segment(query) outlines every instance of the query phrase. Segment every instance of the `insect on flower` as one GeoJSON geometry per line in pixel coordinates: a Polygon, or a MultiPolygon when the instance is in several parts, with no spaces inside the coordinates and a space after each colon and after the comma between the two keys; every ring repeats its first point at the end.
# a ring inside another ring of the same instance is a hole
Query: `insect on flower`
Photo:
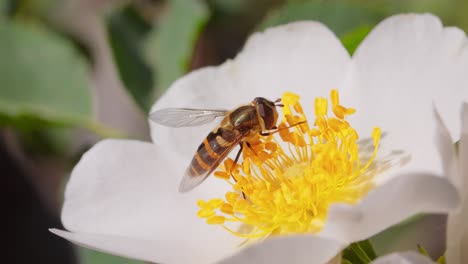
{"type": "MultiPolygon", "coordinates": [[[[278,113],[276,107],[282,107],[281,98],[273,102],[262,97],[256,97],[250,104],[241,106],[231,111],[223,110],[192,109],[184,108],[167,108],[155,111],[150,114],[150,119],[155,122],[168,127],[188,127],[201,125],[212,121],[219,117],[224,117],[220,124],[211,132],[207,136],[199,146],[180,184],[179,191],[184,192],[190,191],[206,179],[238,144],[240,148],[234,160],[234,165],[237,162],[243,149],[245,143],[247,147],[251,148],[249,140],[259,135],[266,136],[278,131],[276,125],[278,118],[278,113]]],[[[298,125],[304,122],[299,122],[298,125]]]]}

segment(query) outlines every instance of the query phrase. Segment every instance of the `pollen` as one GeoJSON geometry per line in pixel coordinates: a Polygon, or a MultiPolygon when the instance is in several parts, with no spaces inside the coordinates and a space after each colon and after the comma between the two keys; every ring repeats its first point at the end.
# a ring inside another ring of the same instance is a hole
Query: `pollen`
{"type": "Polygon", "coordinates": [[[358,141],[359,137],[356,131],[345,119],[356,112],[354,108],[348,108],[340,104],[338,90],[331,90],[330,99],[316,98],[314,102],[315,121],[311,122],[306,118],[298,95],[287,92],[282,96],[282,117],[277,132],[269,136],[260,136],[249,140],[249,146],[244,146],[242,161],[235,164],[232,159],[226,159],[214,174],[220,180],[226,181],[232,186],[232,190],[226,193],[224,197],[215,198],[208,201],[198,201],[199,210],[198,216],[206,220],[207,224],[218,225],[237,236],[249,239],[258,239],[271,236],[313,232],[320,232],[326,221],[328,209],[334,203],[354,204],[361,200],[373,187],[374,170],[369,169],[374,161],[379,145],[381,133],[377,126],[372,132],[373,148],[367,154],[360,153],[358,141]],[[240,223],[242,228],[233,229],[231,223],[240,223]],[[360,160],[362,156],[366,156],[365,161],[360,160]]]}

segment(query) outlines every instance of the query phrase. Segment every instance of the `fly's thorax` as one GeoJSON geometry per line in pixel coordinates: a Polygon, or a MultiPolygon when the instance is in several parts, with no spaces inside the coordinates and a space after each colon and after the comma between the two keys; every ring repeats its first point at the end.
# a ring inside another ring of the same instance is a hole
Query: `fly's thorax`
{"type": "Polygon", "coordinates": [[[259,120],[258,120],[256,107],[255,107],[251,105],[245,105],[247,106],[242,106],[232,111],[228,116],[232,126],[232,129],[237,130],[244,131],[257,130],[257,127],[259,127],[259,120]]]}
{"type": "Polygon", "coordinates": [[[274,128],[276,125],[278,117],[278,113],[276,109],[275,103],[262,97],[258,97],[253,100],[252,105],[255,106],[258,118],[261,123],[261,127],[266,130],[270,130],[274,128]]]}

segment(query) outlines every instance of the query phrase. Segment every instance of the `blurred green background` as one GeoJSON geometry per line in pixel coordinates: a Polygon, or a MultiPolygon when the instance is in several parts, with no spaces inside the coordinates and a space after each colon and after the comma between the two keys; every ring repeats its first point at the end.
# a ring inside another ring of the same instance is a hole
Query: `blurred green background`
{"type": "MultiPolygon", "coordinates": [[[[238,53],[249,34],[276,25],[298,20],[319,20],[333,30],[351,54],[376,23],[391,14],[411,12],[430,12],[439,16],[445,25],[456,26],[468,31],[468,1],[464,0],[341,0],[256,0],[70,0],[0,0],[0,166],[2,177],[3,210],[7,218],[7,235],[2,237],[8,244],[5,263],[141,263],[71,246],[68,242],[54,236],[46,230],[50,227],[60,227],[60,211],[63,188],[71,169],[84,151],[102,138],[119,137],[149,140],[149,135],[146,114],[151,106],[172,82],[182,75],[194,69],[210,65],[217,65],[238,53]]],[[[390,246],[378,246],[381,241],[394,241],[392,234],[415,233],[413,226],[431,228],[431,224],[441,229],[431,232],[443,232],[444,217],[438,216],[427,216],[422,218],[413,219],[373,239],[378,250],[389,250],[390,246]]],[[[436,257],[443,249],[443,245],[425,245],[436,257]]]]}

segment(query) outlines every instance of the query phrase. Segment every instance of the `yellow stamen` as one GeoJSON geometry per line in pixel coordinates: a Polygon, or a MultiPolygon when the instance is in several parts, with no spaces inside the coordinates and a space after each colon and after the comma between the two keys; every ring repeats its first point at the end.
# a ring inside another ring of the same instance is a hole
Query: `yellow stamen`
{"type": "Polygon", "coordinates": [[[299,96],[291,93],[285,93],[282,98],[283,108],[283,120],[279,125],[278,136],[259,137],[249,142],[254,150],[244,147],[242,163],[234,165],[232,159],[227,159],[215,174],[218,178],[228,181],[234,190],[226,193],[224,199],[219,198],[197,202],[200,209],[197,216],[206,219],[207,223],[220,225],[232,234],[249,239],[260,238],[267,236],[321,231],[326,221],[328,208],[335,203],[356,204],[373,186],[372,179],[375,173],[369,169],[376,156],[381,135],[380,129],[375,127],[372,134],[374,149],[369,160],[362,165],[357,141],[359,138],[358,134],[345,119],[356,111],[340,105],[338,91],[332,89],[330,97],[333,116],[328,116],[328,100],[324,98],[315,98],[315,123],[308,123],[299,100],[299,96]],[[241,222],[244,228],[240,230],[233,230],[228,227],[227,222],[241,222]],[[231,172],[234,179],[230,178],[231,172]]]}

